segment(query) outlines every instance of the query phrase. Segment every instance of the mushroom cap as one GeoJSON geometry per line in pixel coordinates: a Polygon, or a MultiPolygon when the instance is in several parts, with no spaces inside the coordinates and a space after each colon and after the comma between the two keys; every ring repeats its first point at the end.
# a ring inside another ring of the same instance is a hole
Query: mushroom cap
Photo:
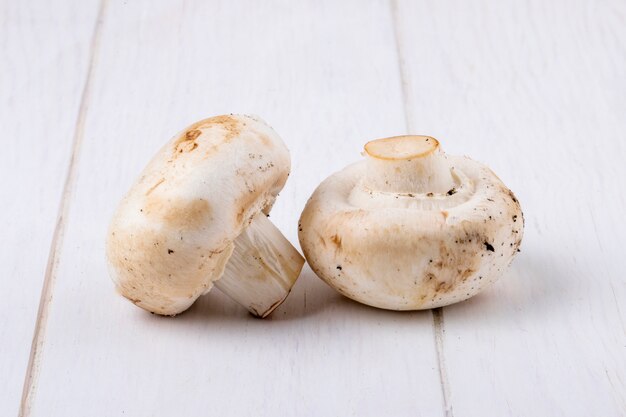
{"type": "Polygon", "coordinates": [[[299,238],[305,257],[317,275],[345,296],[370,306],[395,310],[413,310],[434,308],[465,300],[499,278],[518,250],[523,235],[523,217],[519,203],[513,194],[489,168],[466,157],[446,156],[451,166],[455,187],[445,193],[429,193],[421,194],[372,191],[359,182],[366,174],[366,161],[357,162],[332,175],[320,184],[309,200],[300,219],[299,238]]]}
{"type": "Polygon", "coordinates": [[[257,117],[241,115],[224,115],[203,120],[192,125],[175,136],[158,152],[120,203],[110,225],[106,250],[111,275],[119,292],[142,308],[159,314],[174,315],[186,310],[198,297],[211,289],[214,281],[220,278],[233,249],[233,241],[259,211],[269,212],[278,192],[283,188],[290,170],[289,152],[280,138],[267,124],[257,117]]]}

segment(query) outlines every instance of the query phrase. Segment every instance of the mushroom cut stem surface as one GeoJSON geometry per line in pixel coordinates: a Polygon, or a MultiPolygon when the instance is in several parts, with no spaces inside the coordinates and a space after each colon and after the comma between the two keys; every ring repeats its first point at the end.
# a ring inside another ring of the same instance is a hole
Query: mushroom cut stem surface
{"type": "Polygon", "coordinates": [[[440,151],[439,142],[434,138],[427,136],[409,135],[411,136],[398,136],[370,141],[365,146],[366,163],[367,167],[363,185],[370,190],[376,191],[398,193],[445,193],[453,188],[455,183],[451,171],[452,166],[444,154],[440,151]]]}
{"type": "Polygon", "coordinates": [[[267,316],[284,301],[298,277],[305,261],[299,253],[265,215],[261,212],[254,216],[250,224],[234,241],[234,250],[226,266],[224,273],[220,279],[215,282],[216,287],[235,301],[248,309],[253,315],[263,318],[267,316]]]}

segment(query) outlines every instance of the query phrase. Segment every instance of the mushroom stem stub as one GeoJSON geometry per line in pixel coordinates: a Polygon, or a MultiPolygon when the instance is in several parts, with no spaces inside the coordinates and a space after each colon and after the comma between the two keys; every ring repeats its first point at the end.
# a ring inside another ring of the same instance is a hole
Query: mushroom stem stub
{"type": "Polygon", "coordinates": [[[263,213],[259,213],[253,217],[251,224],[234,240],[234,251],[227,264],[224,273],[220,279],[215,282],[215,286],[235,301],[245,307],[254,315],[262,318],[267,316],[284,301],[299,275],[304,263],[304,259],[299,253],[263,213]]]}
{"type": "Polygon", "coordinates": [[[445,193],[454,187],[454,180],[451,173],[451,166],[448,160],[440,150],[439,142],[433,137],[413,135],[415,136],[400,136],[370,141],[365,146],[366,163],[367,167],[363,185],[370,190],[397,193],[445,193]]]}

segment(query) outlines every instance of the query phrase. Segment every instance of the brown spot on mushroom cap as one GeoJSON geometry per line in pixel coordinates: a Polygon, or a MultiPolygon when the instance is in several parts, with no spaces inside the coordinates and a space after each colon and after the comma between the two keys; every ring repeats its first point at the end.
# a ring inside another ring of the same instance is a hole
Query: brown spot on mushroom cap
{"type": "Polygon", "coordinates": [[[170,225],[177,228],[186,229],[195,228],[209,221],[211,212],[210,206],[206,200],[201,199],[197,199],[188,202],[184,202],[181,204],[170,204],[164,214],[163,219],[170,225]]]}
{"type": "Polygon", "coordinates": [[[224,140],[228,141],[240,133],[241,129],[240,122],[238,118],[232,115],[221,115],[202,120],[190,126],[186,131],[200,130],[211,127],[215,126],[219,126],[228,131],[228,132],[224,140]]]}
{"type": "Polygon", "coordinates": [[[428,260],[426,273],[423,280],[427,293],[429,293],[431,298],[443,293],[449,293],[455,291],[461,285],[468,281],[471,277],[480,267],[481,261],[478,255],[479,252],[480,242],[474,239],[457,239],[455,244],[439,241],[439,256],[428,260]],[[459,268],[459,265],[464,265],[464,267],[459,268]]]}
{"type": "Polygon", "coordinates": [[[153,218],[157,217],[162,220],[165,225],[176,229],[189,230],[199,228],[211,221],[211,208],[208,202],[204,199],[186,200],[179,200],[175,201],[162,199],[151,195],[147,200],[143,210],[146,215],[153,218]]]}
{"type": "Polygon", "coordinates": [[[264,134],[259,133],[259,135],[258,135],[260,140],[263,145],[270,147],[272,146],[272,143],[268,136],[264,134]]]}
{"type": "Polygon", "coordinates": [[[174,150],[174,156],[180,153],[189,152],[195,150],[198,146],[196,140],[201,133],[201,130],[195,129],[190,129],[185,132],[175,141],[173,146],[174,150]]]}
{"type": "Polygon", "coordinates": [[[191,129],[193,130],[188,130],[185,134],[185,139],[188,140],[195,140],[201,133],[201,131],[197,129],[191,129]]]}
{"type": "Polygon", "coordinates": [[[341,249],[342,243],[342,238],[337,234],[335,234],[330,237],[331,242],[332,242],[336,245],[338,249],[341,249]]]}
{"type": "Polygon", "coordinates": [[[185,141],[180,144],[177,147],[175,152],[178,153],[190,152],[194,150],[198,147],[198,144],[194,141],[185,141]]]}
{"type": "Polygon", "coordinates": [[[466,281],[475,271],[475,270],[471,268],[468,268],[462,271],[459,271],[459,274],[462,281],[466,281]]]}
{"type": "Polygon", "coordinates": [[[241,130],[240,122],[236,117],[229,115],[223,115],[206,119],[198,122],[192,125],[177,138],[173,143],[173,157],[175,158],[178,154],[191,152],[199,146],[197,139],[202,135],[202,130],[214,127],[218,127],[227,131],[222,142],[229,142],[236,136],[240,134],[241,130]]]}
{"type": "Polygon", "coordinates": [[[436,292],[441,292],[445,293],[451,291],[454,287],[453,283],[449,282],[441,281],[436,284],[435,289],[436,292]]]}

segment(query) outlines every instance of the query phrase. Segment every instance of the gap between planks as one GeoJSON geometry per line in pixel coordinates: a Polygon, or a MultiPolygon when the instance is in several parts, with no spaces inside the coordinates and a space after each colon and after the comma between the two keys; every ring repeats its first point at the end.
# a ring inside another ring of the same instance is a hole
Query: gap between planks
{"type": "Polygon", "coordinates": [[[435,343],[441,386],[443,398],[444,412],[445,417],[453,417],[453,410],[451,400],[451,395],[449,383],[447,375],[443,343],[444,343],[444,328],[443,309],[440,307],[432,310],[435,343]]]}
{"type": "Polygon", "coordinates": [[[18,417],[30,417],[42,358],[42,351],[49,312],[49,308],[52,298],[59,260],[69,212],[70,201],[76,179],[77,165],[84,136],[84,130],[88,105],[91,98],[91,84],[100,42],[100,37],[107,0],[100,0],[98,12],[91,38],[87,73],[80,99],[79,109],[74,131],[70,159],[58,209],[57,219],[52,238],[40,299],[28,363],[26,370],[18,417]]]}
{"type": "MultiPolygon", "coordinates": [[[[446,368],[444,350],[444,320],[442,307],[431,310],[433,322],[433,330],[437,359],[443,402],[444,417],[453,417],[453,410],[451,400],[451,392],[446,368]]],[[[407,81],[405,62],[403,56],[403,45],[400,30],[397,0],[389,0],[396,53],[398,61],[398,70],[403,104],[406,134],[415,134],[411,120],[411,111],[407,81]]]]}

